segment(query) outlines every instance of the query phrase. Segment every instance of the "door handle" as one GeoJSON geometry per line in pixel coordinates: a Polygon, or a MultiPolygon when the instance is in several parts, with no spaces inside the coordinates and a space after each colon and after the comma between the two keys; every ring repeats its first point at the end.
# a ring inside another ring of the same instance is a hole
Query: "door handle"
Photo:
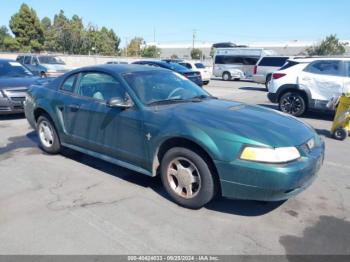
{"type": "Polygon", "coordinates": [[[79,110],[79,106],[77,105],[71,105],[70,107],[70,111],[73,112],[77,112],[79,110]]]}
{"type": "Polygon", "coordinates": [[[312,79],[308,77],[304,77],[305,78],[301,78],[303,79],[301,80],[308,81],[312,79]]]}

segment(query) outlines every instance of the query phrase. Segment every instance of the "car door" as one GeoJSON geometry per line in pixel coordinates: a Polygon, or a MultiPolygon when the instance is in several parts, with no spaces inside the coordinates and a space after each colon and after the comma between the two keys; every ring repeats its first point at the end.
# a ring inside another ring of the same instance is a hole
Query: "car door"
{"type": "Polygon", "coordinates": [[[112,98],[119,98],[125,100],[131,99],[127,93],[121,81],[114,77],[108,74],[99,72],[85,72],[80,74],[76,84],[75,95],[66,106],[66,116],[68,124],[67,130],[75,145],[96,152],[110,156],[138,166],[143,166],[146,159],[145,154],[145,139],[142,131],[143,125],[141,112],[134,106],[128,109],[108,106],[108,101],[112,98]]]}
{"type": "Polygon", "coordinates": [[[343,89],[342,93],[349,94],[350,94],[350,61],[345,61],[344,64],[345,73],[343,89]]]}
{"type": "Polygon", "coordinates": [[[304,70],[300,72],[298,79],[298,83],[301,89],[304,89],[310,91],[312,99],[316,101],[316,107],[323,107],[325,103],[329,100],[334,96],[338,96],[342,93],[344,82],[343,69],[343,65],[342,61],[338,60],[316,60],[308,65],[304,70]]]}
{"type": "Polygon", "coordinates": [[[32,64],[32,56],[24,56],[23,61],[23,65],[28,68],[31,72],[35,73],[36,71],[35,72],[35,68],[32,64]]]}

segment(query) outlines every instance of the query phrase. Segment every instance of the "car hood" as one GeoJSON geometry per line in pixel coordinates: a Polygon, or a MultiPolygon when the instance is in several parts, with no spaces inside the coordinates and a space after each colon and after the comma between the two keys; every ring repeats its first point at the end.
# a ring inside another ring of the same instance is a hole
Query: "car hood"
{"type": "Polygon", "coordinates": [[[36,77],[26,76],[28,77],[0,77],[0,89],[9,88],[21,87],[25,87],[27,88],[34,83],[40,78],[36,77]]]}
{"type": "Polygon", "coordinates": [[[172,111],[166,113],[172,115],[173,119],[178,118],[179,122],[192,125],[193,124],[203,130],[214,135],[220,135],[223,139],[227,139],[233,141],[249,141],[274,147],[298,146],[303,144],[315,135],[315,131],[309,126],[295,118],[274,110],[261,107],[230,101],[215,99],[211,99],[200,102],[181,103],[158,108],[158,110],[172,111]]]}

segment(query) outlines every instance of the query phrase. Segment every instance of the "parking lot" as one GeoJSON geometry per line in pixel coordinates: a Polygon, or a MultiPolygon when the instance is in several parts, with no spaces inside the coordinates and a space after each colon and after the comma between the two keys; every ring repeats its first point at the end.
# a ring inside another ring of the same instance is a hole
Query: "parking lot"
{"type": "MultiPolygon", "coordinates": [[[[331,125],[332,116],[318,113],[310,113],[301,119],[312,125],[326,142],[326,156],[324,165],[312,186],[295,198],[285,202],[269,203],[222,199],[216,200],[200,210],[189,210],[178,206],[169,200],[158,178],[150,178],[94,158],[66,149],[63,154],[53,156],[45,154],[38,148],[36,134],[30,129],[24,116],[0,116],[0,183],[2,187],[0,191],[0,254],[165,254],[177,252],[183,254],[350,254],[350,165],[349,158],[350,138],[342,142],[330,138],[328,131],[331,125]]],[[[273,108],[277,107],[268,102],[264,86],[248,82],[242,82],[213,80],[205,88],[215,96],[273,108]]]]}

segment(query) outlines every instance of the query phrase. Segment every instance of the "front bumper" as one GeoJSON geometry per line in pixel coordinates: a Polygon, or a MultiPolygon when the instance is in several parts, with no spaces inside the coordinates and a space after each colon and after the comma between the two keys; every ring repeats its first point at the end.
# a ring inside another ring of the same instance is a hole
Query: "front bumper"
{"type": "Polygon", "coordinates": [[[299,160],[284,164],[266,164],[240,160],[236,160],[232,162],[228,162],[214,161],[220,178],[222,196],[235,199],[240,199],[266,201],[277,201],[284,200],[296,195],[306,189],[314,180],[319,170],[323,163],[324,157],[324,144],[322,141],[322,145],[313,149],[307,156],[302,156],[299,160]]]}
{"type": "Polygon", "coordinates": [[[19,114],[24,112],[23,105],[24,99],[18,99],[18,101],[15,101],[6,97],[2,98],[0,98],[0,115],[15,114],[19,114]]]}

